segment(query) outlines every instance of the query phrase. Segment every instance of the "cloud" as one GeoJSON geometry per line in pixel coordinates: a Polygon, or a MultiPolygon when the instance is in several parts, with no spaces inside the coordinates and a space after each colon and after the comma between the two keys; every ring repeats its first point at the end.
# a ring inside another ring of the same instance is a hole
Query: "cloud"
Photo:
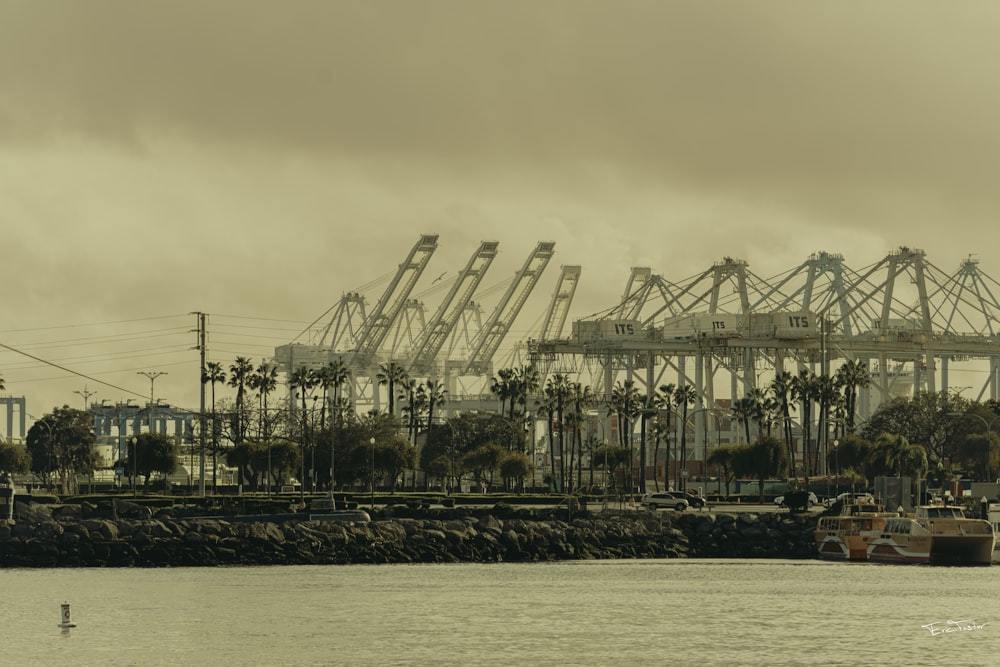
{"type": "Polygon", "coordinates": [[[983,231],[997,219],[998,94],[995,86],[1000,9],[985,4],[756,2],[751,4],[570,0],[467,3],[457,0],[274,3],[242,0],[157,3],[55,0],[44,3],[8,3],[0,12],[0,214],[7,231],[0,275],[11,289],[11,329],[204,311],[309,322],[350,291],[392,273],[420,232],[442,235],[429,273],[454,275],[482,240],[500,240],[501,250],[486,285],[510,277],[538,241],[555,240],[557,254],[533,298],[546,303],[560,263],[584,267],[574,315],[596,312],[619,300],[632,266],[644,266],[679,283],[726,255],[744,259],[758,276],[772,277],[821,250],[841,253],[852,268],[873,263],[900,245],[923,248],[945,269],[984,247],[983,231]]]}

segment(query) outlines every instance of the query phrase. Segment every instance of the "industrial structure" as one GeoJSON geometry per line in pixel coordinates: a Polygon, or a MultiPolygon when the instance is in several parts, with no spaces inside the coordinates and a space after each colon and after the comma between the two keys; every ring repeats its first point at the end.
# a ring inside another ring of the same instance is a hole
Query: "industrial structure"
{"type": "MultiPolygon", "coordinates": [[[[590,387],[599,405],[607,406],[615,384],[630,379],[640,391],[650,393],[664,383],[694,387],[697,399],[691,423],[675,427],[695,429],[695,457],[704,460],[706,442],[740,438],[728,411],[733,401],[768,385],[778,372],[831,374],[846,361],[864,362],[873,377],[870,386],[861,388],[856,410],[861,421],[891,397],[952,390],[951,371],[976,369],[985,380],[972,388],[976,401],[1000,395],[1000,338],[995,280],[980,271],[978,260],[970,257],[949,274],[933,265],[922,250],[902,247],[860,271],[848,266],[841,255],[819,252],[777,277],[762,279],[742,260],[726,257],[689,279],[673,283],[644,266],[631,269],[621,300],[590,318],[573,321],[569,334],[563,334],[581,275],[580,266],[563,266],[538,333],[513,345],[541,375],[541,385],[556,372],[590,387]]],[[[500,345],[553,254],[554,243],[540,242],[524,263],[488,319],[475,299],[499,244],[484,241],[458,275],[444,299],[427,319],[424,304],[410,297],[437,245],[437,235],[423,235],[402,264],[392,282],[369,313],[364,296],[354,291],[344,295],[316,344],[291,343],[275,349],[278,366],[287,373],[301,366],[316,368],[337,359],[346,363],[353,378],[351,401],[360,408],[379,409],[382,403],[376,378],[381,364],[395,362],[413,378],[441,379],[448,392],[447,412],[495,408],[497,402],[488,392],[500,345]]],[[[607,410],[595,410],[595,418],[607,419],[607,410]]]]}
{"type": "MultiPolygon", "coordinates": [[[[483,240],[452,280],[433,279],[447,293],[430,309],[415,295],[438,244],[437,234],[421,234],[372,306],[363,290],[347,292],[329,312],[329,320],[309,330],[311,342],[291,342],[275,348],[274,364],[288,375],[303,367],[315,369],[340,361],[349,373],[348,397],[358,411],[379,410],[388,402],[377,376],[392,362],[417,381],[440,381],[448,396],[441,417],[468,410],[496,410],[499,400],[489,392],[496,370],[530,364],[540,373],[540,386],[556,373],[589,387],[596,401],[591,427],[610,435],[616,430],[606,423],[612,391],[619,382],[631,381],[644,394],[666,384],[693,388],[697,399],[688,424],[673,423],[675,428],[695,430],[693,459],[705,460],[705,443],[740,440],[729,410],[734,401],[768,385],[778,372],[830,374],[847,361],[864,362],[872,376],[872,384],[860,390],[856,409],[862,422],[886,399],[921,392],[955,391],[950,373],[971,370],[981,379],[966,397],[981,400],[1000,397],[1000,304],[995,296],[998,283],[980,270],[979,261],[969,256],[950,274],[933,265],[922,250],[901,247],[865,269],[851,269],[840,255],[820,251],[781,275],[765,279],[755,275],[744,260],[726,257],[692,277],[674,282],[645,267],[634,267],[626,280],[621,299],[590,318],[572,320],[571,309],[582,274],[580,265],[562,265],[539,326],[523,340],[509,340],[513,326],[555,254],[554,242],[538,242],[488,309],[484,300],[495,293],[482,287],[501,244],[483,240]],[[510,349],[522,356],[502,359],[510,349]]],[[[126,404],[92,406],[97,434],[119,458],[129,429],[137,433],[141,419],[150,430],[166,432],[173,421],[175,434],[190,440],[196,415],[156,403],[151,399],[146,409],[126,404]]],[[[16,417],[23,435],[24,405],[8,398],[8,440],[16,417]]]]}

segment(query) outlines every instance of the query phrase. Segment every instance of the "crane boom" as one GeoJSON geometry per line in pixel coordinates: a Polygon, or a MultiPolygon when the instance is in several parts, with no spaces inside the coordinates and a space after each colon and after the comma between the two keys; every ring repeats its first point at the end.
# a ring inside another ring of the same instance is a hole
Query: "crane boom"
{"type": "Polygon", "coordinates": [[[348,365],[353,366],[370,364],[376,352],[382,344],[397,319],[416,283],[437,246],[438,234],[423,234],[413,247],[404,262],[399,265],[398,271],[366,321],[357,340],[357,346],[348,358],[348,365]]]}
{"type": "Polygon", "coordinates": [[[419,374],[429,372],[447,338],[454,330],[471,299],[496,255],[499,243],[495,241],[484,241],[472,256],[431,319],[414,350],[409,366],[410,373],[419,374]],[[461,289],[461,295],[456,298],[461,289]]]}
{"type": "Polygon", "coordinates": [[[487,322],[474,340],[470,354],[459,375],[486,374],[489,370],[489,363],[504,338],[509,331],[515,319],[554,253],[555,242],[539,242],[522,267],[515,275],[514,279],[487,322]]]}

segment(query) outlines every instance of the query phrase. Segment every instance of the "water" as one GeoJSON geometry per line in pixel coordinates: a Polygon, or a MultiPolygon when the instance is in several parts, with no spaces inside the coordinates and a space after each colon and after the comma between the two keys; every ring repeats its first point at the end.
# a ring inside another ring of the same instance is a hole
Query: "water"
{"type": "Polygon", "coordinates": [[[935,664],[994,665],[1000,661],[1000,567],[957,568],[763,560],[642,560],[511,564],[327,566],[232,568],[0,570],[6,637],[0,645],[4,665],[359,665],[557,665],[561,666],[662,665],[732,666],[935,664]],[[979,629],[933,634],[924,625],[974,619],[979,629]],[[60,603],[70,601],[76,629],[59,630],[60,603]]]}

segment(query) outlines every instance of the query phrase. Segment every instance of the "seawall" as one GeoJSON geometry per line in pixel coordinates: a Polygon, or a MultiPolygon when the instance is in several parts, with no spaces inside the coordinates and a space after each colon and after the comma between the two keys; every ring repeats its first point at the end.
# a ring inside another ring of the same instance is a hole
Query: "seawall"
{"type": "Polygon", "coordinates": [[[168,507],[142,518],[100,517],[92,506],[31,506],[14,524],[0,525],[0,567],[139,567],[316,564],[440,563],[453,562],[525,562],[586,559],[719,557],[782,558],[813,558],[815,517],[787,513],[633,512],[602,512],[516,509],[508,506],[439,509],[388,508],[374,512],[370,521],[350,521],[304,515],[207,517],[177,516],[168,507]]]}

